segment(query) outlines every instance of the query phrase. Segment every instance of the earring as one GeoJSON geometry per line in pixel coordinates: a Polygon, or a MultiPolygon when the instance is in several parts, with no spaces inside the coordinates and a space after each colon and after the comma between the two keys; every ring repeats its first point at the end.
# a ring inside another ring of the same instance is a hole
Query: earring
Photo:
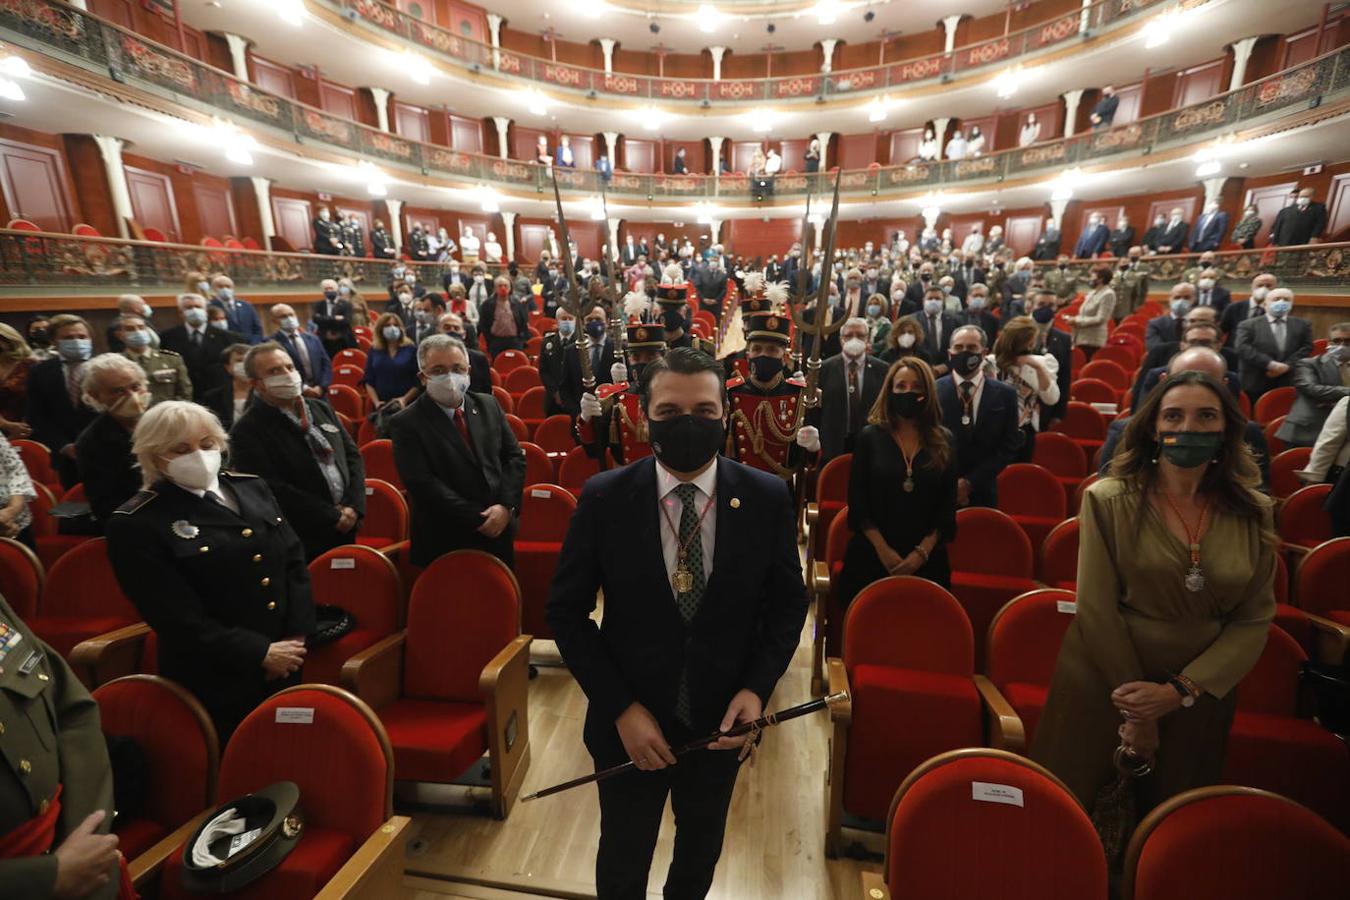
{"type": "Polygon", "coordinates": [[[1158,461],[1158,457],[1161,449],[1161,445],[1160,442],[1155,442],[1155,446],[1151,461],[1152,465],[1157,465],[1158,461]]]}

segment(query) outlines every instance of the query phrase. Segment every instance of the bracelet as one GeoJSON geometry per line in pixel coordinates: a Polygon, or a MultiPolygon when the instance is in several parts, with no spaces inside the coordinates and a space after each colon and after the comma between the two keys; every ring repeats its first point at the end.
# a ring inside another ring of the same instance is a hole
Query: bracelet
{"type": "Polygon", "coordinates": [[[930,555],[927,551],[924,550],[921,544],[914,547],[914,552],[917,552],[922,558],[925,563],[929,561],[930,555]]]}

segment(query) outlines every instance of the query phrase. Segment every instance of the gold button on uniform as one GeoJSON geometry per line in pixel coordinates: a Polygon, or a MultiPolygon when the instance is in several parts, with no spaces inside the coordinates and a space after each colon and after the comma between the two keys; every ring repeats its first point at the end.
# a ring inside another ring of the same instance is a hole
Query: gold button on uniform
{"type": "Polygon", "coordinates": [[[32,765],[30,761],[26,759],[20,759],[19,766],[21,773],[26,775],[31,773],[32,769],[32,765]]]}
{"type": "Polygon", "coordinates": [[[252,528],[246,528],[241,531],[241,536],[245,538],[251,538],[254,533],[252,528]]]}
{"type": "Polygon", "coordinates": [[[37,677],[41,681],[45,682],[49,680],[49,676],[43,673],[39,673],[37,677]]]}
{"type": "Polygon", "coordinates": [[[252,557],[252,561],[256,563],[263,561],[263,556],[260,554],[256,554],[252,557]]]}
{"type": "Polygon", "coordinates": [[[268,587],[270,584],[270,577],[264,577],[260,580],[260,584],[264,587],[268,587]]]}
{"type": "Polygon", "coordinates": [[[39,815],[45,815],[48,810],[50,806],[50,801],[44,798],[39,805],[39,815]]]}
{"type": "Polygon", "coordinates": [[[267,610],[274,610],[277,605],[275,601],[270,601],[267,605],[267,610]]]}
{"type": "Polygon", "coordinates": [[[5,727],[3,723],[4,722],[0,722],[0,736],[3,736],[5,732],[5,727]]]}
{"type": "Polygon", "coordinates": [[[204,545],[199,547],[199,553],[206,553],[210,550],[209,546],[204,545]]]}

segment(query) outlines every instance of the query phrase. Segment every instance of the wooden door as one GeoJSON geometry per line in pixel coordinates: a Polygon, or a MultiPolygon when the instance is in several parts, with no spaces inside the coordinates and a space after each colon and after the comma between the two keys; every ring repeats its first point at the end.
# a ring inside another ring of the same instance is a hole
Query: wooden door
{"type": "Polygon", "coordinates": [[[518,254],[520,259],[530,264],[535,264],[544,250],[550,249],[549,232],[549,226],[542,224],[529,224],[521,223],[519,227],[519,235],[518,254]]]}
{"type": "Polygon", "coordinates": [[[250,54],[253,67],[254,81],[258,86],[267,91],[291,99],[295,97],[291,71],[283,66],[254,55],[250,54]]]}
{"type": "Polygon", "coordinates": [[[1030,255],[1041,235],[1045,217],[1041,215],[1008,217],[1005,226],[1005,244],[1013,249],[1017,257],[1030,255]]]}
{"type": "Polygon", "coordinates": [[[0,186],[10,218],[23,218],[35,223],[44,231],[66,233],[72,228],[70,194],[67,186],[63,160],[57,151],[37,146],[0,139],[0,186]]]}
{"type": "MultiPolygon", "coordinates": [[[[1140,117],[1140,111],[1142,103],[1142,85],[1137,84],[1120,88],[1116,92],[1119,100],[1116,114],[1112,120],[1113,127],[1134,122],[1140,117]]],[[[1042,138],[1047,137],[1044,127],[1042,133],[1042,138]]]]}
{"type": "Polygon", "coordinates": [[[451,146],[457,150],[474,153],[483,153],[482,121],[455,115],[450,115],[451,146]]]}
{"type": "Polygon", "coordinates": [[[456,3],[452,0],[442,7],[446,19],[439,24],[461,37],[480,43],[488,43],[488,38],[483,10],[478,7],[456,3]]]}
{"type": "Polygon", "coordinates": [[[222,240],[227,236],[239,237],[233,201],[229,188],[221,185],[197,183],[193,184],[193,194],[197,209],[200,229],[203,236],[211,236],[222,240]]]}
{"type": "Polygon", "coordinates": [[[1255,238],[1255,246],[1263,246],[1268,239],[1276,216],[1286,204],[1292,191],[1298,187],[1296,180],[1285,183],[1270,185],[1248,190],[1244,199],[1244,209],[1248,206],[1255,205],[1258,215],[1262,221],[1262,225],[1255,238]]]}
{"type": "Polygon", "coordinates": [[[313,213],[309,200],[272,196],[274,225],[277,235],[282,238],[297,252],[309,252],[313,242],[313,213]]]}
{"type": "Polygon", "coordinates": [[[430,23],[434,22],[434,7],[430,0],[396,0],[395,4],[400,11],[414,18],[430,23]]]}
{"type": "Polygon", "coordinates": [[[181,241],[181,233],[172,183],[168,176],[124,165],[125,174],[134,217],[142,227],[154,227],[163,232],[170,242],[181,241]]]}
{"type": "Polygon", "coordinates": [[[410,233],[412,228],[415,224],[420,224],[424,232],[430,235],[435,235],[442,224],[439,217],[433,214],[423,212],[407,213],[405,217],[404,234],[410,233]]]}
{"type": "Polygon", "coordinates": [[[863,133],[865,134],[843,135],[839,138],[837,159],[832,165],[837,163],[842,169],[864,169],[872,163],[876,162],[877,146],[876,133],[863,133]]]}
{"type": "Polygon", "coordinates": [[[1350,229],[1350,174],[1341,174],[1334,177],[1331,182],[1327,198],[1328,218],[1325,239],[1329,241],[1342,241],[1346,238],[1341,234],[1350,229]]]}
{"type": "Polygon", "coordinates": [[[133,18],[129,0],[92,0],[89,4],[89,10],[95,15],[109,20],[129,30],[135,31],[133,18]]]}
{"type": "Polygon", "coordinates": [[[1299,65],[1312,59],[1317,55],[1317,43],[1318,29],[1315,27],[1283,37],[1280,55],[1279,70],[1299,65]]]}
{"type": "Polygon", "coordinates": [[[395,130],[399,136],[412,140],[425,143],[430,141],[430,130],[427,109],[395,101],[394,105],[395,113],[395,130]]]}
{"type": "Polygon", "coordinates": [[[923,134],[923,128],[916,128],[892,132],[890,136],[889,157],[889,164],[893,166],[903,165],[918,157],[918,153],[923,134]]]}
{"type": "Polygon", "coordinates": [[[1178,108],[1200,103],[1222,92],[1225,86],[1222,82],[1224,59],[1217,59],[1185,70],[1178,74],[1175,84],[1173,107],[1178,108]]]}
{"type": "Polygon", "coordinates": [[[587,169],[593,168],[596,155],[594,151],[595,139],[589,135],[580,135],[570,134],[568,138],[574,161],[578,168],[587,169]]]}
{"type": "Polygon", "coordinates": [[[354,89],[321,80],[319,87],[321,105],[324,110],[330,114],[354,121],[358,119],[357,114],[356,93],[354,89]]]}
{"type": "Polygon", "coordinates": [[[732,171],[739,173],[749,173],[756,151],[762,148],[762,141],[743,141],[732,143],[730,162],[732,171]]]}
{"type": "Polygon", "coordinates": [[[624,170],[635,173],[653,173],[657,172],[656,148],[654,142],[623,137],[624,170]]]}

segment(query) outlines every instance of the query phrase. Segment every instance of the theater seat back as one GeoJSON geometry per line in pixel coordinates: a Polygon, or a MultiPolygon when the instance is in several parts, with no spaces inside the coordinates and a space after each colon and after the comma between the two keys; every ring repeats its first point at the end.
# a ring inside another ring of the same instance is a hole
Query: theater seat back
{"type": "Polygon", "coordinates": [[[1053,675],[1062,639],[1072,622],[1076,609],[1074,592],[1065,590],[1044,589],[1027,592],[1014,598],[997,613],[989,628],[987,673],[1000,689],[1011,681],[1048,686],[1053,675]]]}
{"type": "Polygon", "coordinates": [[[361,524],[360,533],[362,539],[377,539],[382,542],[386,540],[392,543],[408,539],[410,517],[408,505],[401,491],[392,483],[376,478],[368,478],[365,482],[366,504],[365,516],[361,524]]]}
{"type": "Polygon", "coordinates": [[[1297,605],[1305,611],[1325,616],[1329,611],[1350,609],[1350,599],[1347,588],[1350,584],[1350,537],[1340,537],[1318,544],[1302,561],[1297,568],[1295,595],[1297,605]]]}
{"type": "Polygon", "coordinates": [[[1041,560],[1040,580],[1048,585],[1076,584],[1077,574],[1078,542],[1078,518],[1071,518],[1059,524],[1048,534],[1042,547],[1041,560]]]}
{"type": "Polygon", "coordinates": [[[930,581],[911,576],[891,576],[873,583],[860,592],[848,609],[844,623],[844,662],[850,674],[856,666],[870,664],[968,677],[973,675],[974,642],[970,622],[956,599],[942,587],[930,581]]]}
{"type": "Polygon", "coordinates": [[[383,636],[391,634],[399,628],[399,609],[402,590],[398,573],[390,559],[374,549],[358,545],[345,545],[333,549],[312,560],[308,566],[313,597],[316,603],[338,606],[352,614],[357,628],[374,631],[383,636]]]}
{"type": "Polygon", "coordinates": [[[831,520],[828,531],[825,546],[825,561],[832,567],[837,563],[841,563],[854,533],[849,525],[849,512],[848,507],[844,505],[831,520]]]}
{"type": "Polygon", "coordinates": [[[45,580],[43,568],[35,553],[29,547],[18,541],[10,538],[0,538],[0,594],[18,617],[27,620],[36,615],[45,580]]]}
{"type": "Polygon", "coordinates": [[[121,590],[109,560],[106,539],[98,538],[81,543],[69,550],[54,564],[49,572],[41,604],[41,614],[45,617],[90,617],[123,619],[127,625],[139,620],[141,616],[121,590]]]}
{"type": "Polygon", "coordinates": [[[516,541],[545,542],[560,542],[564,540],[571,516],[576,508],[576,499],[565,489],[556,484],[532,484],[526,488],[521,500],[519,529],[516,537],[516,541]]]}
{"type": "Polygon", "coordinates": [[[1284,628],[1271,624],[1266,644],[1256,664],[1241,681],[1237,693],[1239,712],[1291,716],[1297,716],[1298,692],[1300,669],[1308,657],[1296,640],[1284,628]]]}
{"type": "Polygon", "coordinates": [[[957,538],[947,547],[952,570],[981,574],[1031,578],[1034,570],[1034,559],[1030,541],[1026,534],[1009,515],[996,509],[972,507],[957,511],[957,538]]]}

